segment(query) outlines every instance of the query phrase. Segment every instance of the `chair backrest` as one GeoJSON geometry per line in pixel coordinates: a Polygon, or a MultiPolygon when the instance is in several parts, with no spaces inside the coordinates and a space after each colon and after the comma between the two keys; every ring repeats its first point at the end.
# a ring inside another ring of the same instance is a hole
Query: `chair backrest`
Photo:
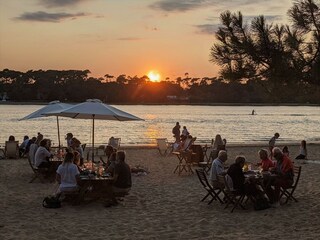
{"type": "Polygon", "coordinates": [[[6,141],[5,144],[5,153],[7,158],[17,158],[19,149],[18,150],[19,142],[17,141],[6,141]]]}
{"type": "Polygon", "coordinates": [[[29,165],[30,165],[31,168],[34,172],[38,169],[34,167],[32,161],[31,163],[31,159],[29,155],[27,157],[29,165]]]}
{"type": "Polygon", "coordinates": [[[166,150],[168,146],[167,138],[158,138],[157,140],[156,138],[158,148],[161,150],[166,150]]]}
{"type": "Polygon", "coordinates": [[[87,144],[82,144],[81,147],[83,151],[85,151],[86,145],[87,144]]]}
{"type": "Polygon", "coordinates": [[[293,168],[294,172],[295,177],[296,176],[295,178],[294,187],[296,187],[299,181],[301,173],[301,168],[303,167],[299,166],[294,166],[294,170],[293,168]]]}
{"type": "Polygon", "coordinates": [[[182,147],[181,151],[185,151],[189,149],[191,145],[195,142],[196,138],[196,137],[194,138],[187,138],[184,143],[182,147]]]}
{"type": "Polygon", "coordinates": [[[196,169],[196,171],[198,178],[200,182],[203,186],[203,187],[207,187],[211,188],[211,186],[208,181],[206,174],[203,169],[196,169]]]}
{"type": "Polygon", "coordinates": [[[110,145],[116,149],[118,150],[120,147],[121,138],[113,138],[113,137],[109,139],[108,145],[110,145]]]}

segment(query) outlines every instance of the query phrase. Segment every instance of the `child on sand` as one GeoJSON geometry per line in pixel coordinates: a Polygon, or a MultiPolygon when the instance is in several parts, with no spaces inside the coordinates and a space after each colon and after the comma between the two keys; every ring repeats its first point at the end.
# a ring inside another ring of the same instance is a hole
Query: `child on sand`
{"type": "Polygon", "coordinates": [[[300,150],[300,154],[294,159],[305,159],[307,158],[307,154],[306,141],[304,140],[301,141],[300,150]]]}

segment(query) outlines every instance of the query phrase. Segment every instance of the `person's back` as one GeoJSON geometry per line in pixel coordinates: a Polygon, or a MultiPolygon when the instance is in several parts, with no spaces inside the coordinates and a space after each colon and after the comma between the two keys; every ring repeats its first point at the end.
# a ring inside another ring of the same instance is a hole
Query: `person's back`
{"type": "Polygon", "coordinates": [[[219,151],[218,156],[212,163],[211,167],[210,172],[209,178],[213,186],[216,186],[217,184],[217,175],[219,175],[223,173],[224,171],[224,163],[227,159],[227,155],[226,151],[219,151]]]}
{"type": "Polygon", "coordinates": [[[227,172],[228,175],[232,178],[233,186],[234,189],[242,191],[244,190],[244,184],[245,178],[243,173],[242,168],[239,164],[235,163],[233,163],[229,168],[227,172]]]}
{"type": "Polygon", "coordinates": [[[40,143],[40,145],[37,150],[35,154],[35,166],[40,168],[43,167],[45,168],[50,166],[49,157],[53,156],[52,155],[46,148],[47,143],[47,139],[43,139],[40,143]]]}
{"type": "Polygon", "coordinates": [[[56,179],[60,185],[59,184],[59,188],[58,192],[73,190],[77,189],[77,179],[80,173],[77,165],[73,163],[74,158],[74,154],[70,152],[69,151],[66,155],[64,160],[62,164],[60,164],[56,172],[57,173],[56,178],[56,179]]]}
{"type": "Polygon", "coordinates": [[[38,148],[38,145],[36,143],[32,143],[30,146],[29,151],[29,157],[31,161],[32,164],[35,165],[35,154],[38,148]]]}
{"type": "Polygon", "coordinates": [[[117,164],[116,163],[114,171],[118,176],[116,180],[113,185],[118,188],[131,188],[132,184],[131,176],[131,172],[130,168],[128,164],[124,162],[121,162],[117,164]]]}
{"type": "Polygon", "coordinates": [[[61,177],[61,182],[60,187],[64,188],[65,187],[76,187],[77,185],[76,175],[80,174],[78,169],[77,165],[71,162],[70,163],[60,164],[57,170],[57,173],[59,173],[61,177]]]}

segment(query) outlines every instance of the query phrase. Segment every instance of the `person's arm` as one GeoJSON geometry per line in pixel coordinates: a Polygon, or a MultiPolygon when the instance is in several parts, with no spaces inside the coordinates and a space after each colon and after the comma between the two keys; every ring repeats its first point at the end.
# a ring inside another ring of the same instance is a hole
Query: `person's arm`
{"type": "Polygon", "coordinates": [[[61,175],[58,173],[56,173],[56,180],[60,185],[61,183],[61,175]]]}

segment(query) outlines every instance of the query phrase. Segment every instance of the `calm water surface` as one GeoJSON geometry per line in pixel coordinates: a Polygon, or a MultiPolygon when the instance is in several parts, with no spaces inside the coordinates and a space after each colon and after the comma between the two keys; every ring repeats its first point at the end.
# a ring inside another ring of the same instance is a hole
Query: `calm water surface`
{"type": "MultiPolygon", "coordinates": [[[[179,121],[181,126],[186,126],[191,134],[197,137],[197,142],[202,143],[209,142],[218,133],[228,140],[228,143],[268,142],[269,138],[276,132],[280,132],[280,137],[279,141],[290,142],[298,142],[303,139],[310,141],[320,142],[320,107],[316,106],[220,106],[157,105],[153,106],[135,105],[113,105],[116,107],[146,120],[144,121],[126,122],[95,120],[95,141],[97,144],[106,142],[110,136],[121,137],[121,143],[125,145],[154,144],[156,138],[167,137],[170,141],[173,140],[171,131],[176,121],[179,121]],[[253,107],[258,115],[250,115],[253,107]]],[[[46,117],[23,121],[18,120],[44,106],[38,105],[0,105],[1,118],[0,119],[0,143],[4,143],[8,138],[9,135],[14,135],[20,143],[24,135],[28,135],[29,137],[36,136],[37,132],[41,132],[45,137],[53,140],[54,144],[58,143],[56,121],[56,117],[46,117]]],[[[92,134],[92,121],[88,120],[73,119],[60,117],[60,131],[62,144],[66,145],[64,137],[67,132],[71,132],[83,143],[90,143],[92,134]]]]}

